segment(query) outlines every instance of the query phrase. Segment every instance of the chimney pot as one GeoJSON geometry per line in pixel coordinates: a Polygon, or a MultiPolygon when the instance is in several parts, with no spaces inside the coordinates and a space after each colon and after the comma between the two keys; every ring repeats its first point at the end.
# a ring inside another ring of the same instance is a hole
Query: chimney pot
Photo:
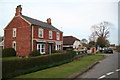
{"type": "Polygon", "coordinates": [[[15,17],[16,16],[17,16],[23,13],[20,12],[22,12],[22,8],[21,5],[18,5],[16,9],[15,17]]]}
{"type": "Polygon", "coordinates": [[[48,24],[51,24],[51,18],[48,18],[47,21],[48,24]]]}

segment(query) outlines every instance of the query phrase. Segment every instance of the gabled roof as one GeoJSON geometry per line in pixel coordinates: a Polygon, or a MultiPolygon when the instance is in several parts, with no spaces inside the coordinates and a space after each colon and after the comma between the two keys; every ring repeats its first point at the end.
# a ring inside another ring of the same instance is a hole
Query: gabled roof
{"type": "Polygon", "coordinates": [[[40,21],[29,17],[22,15],[21,14],[22,17],[33,25],[34,25],[44,28],[55,31],[61,32],[63,31],[61,31],[50,24],[49,24],[45,22],[40,21]]]}
{"type": "Polygon", "coordinates": [[[73,44],[76,40],[81,41],[75,37],[71,36],[64,36],[63,39],[63,45],[73,45],[73,44]]]}

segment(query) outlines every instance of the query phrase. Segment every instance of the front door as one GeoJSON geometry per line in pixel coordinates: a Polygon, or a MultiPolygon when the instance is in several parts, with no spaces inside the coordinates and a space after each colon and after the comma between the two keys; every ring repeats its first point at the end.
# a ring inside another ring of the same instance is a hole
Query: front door
{"type": "Polygon", "coordinates": [[[49,50],[49,54],[53,53],[52,52],[52,44],[49,44],[48,49],[49,50]]]}
{"type": "Polygon", "coordinates": [[[45,54],[45,44],[37,44],[37,49],[40,53],[41,54],[45,54]]]}

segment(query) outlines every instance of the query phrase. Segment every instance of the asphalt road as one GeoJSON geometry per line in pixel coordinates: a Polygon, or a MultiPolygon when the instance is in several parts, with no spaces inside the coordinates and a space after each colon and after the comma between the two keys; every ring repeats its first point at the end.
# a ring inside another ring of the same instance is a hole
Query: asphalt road
{"type": "Polygon", "coordinates": [[[101,63],[98,64],[87,72],[80,76],[75,79],[76,80],[80,79],[81,80],[90,80],[88,79],[92,80],[95,79],[99,80],[106,79],[111,79],[109,78],[113,79],[116,78],[120,78],[120,65],[118,65],[118,61],[120,64],[120,58],[119,60],[120,56],[120,53],[116,52],[112,53],[114,54],[103,54],[106,55],[106,58],[99,62],[101,63]]]}

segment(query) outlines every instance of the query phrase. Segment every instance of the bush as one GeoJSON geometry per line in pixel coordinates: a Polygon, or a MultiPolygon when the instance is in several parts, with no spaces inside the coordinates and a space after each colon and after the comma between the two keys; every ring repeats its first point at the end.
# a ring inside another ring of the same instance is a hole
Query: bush
{"type": "Polygon", "coordinates": [[[2,50],[2,57],[5,57],[16,56],[16,52],[14,48],[6,48],[2,50]]]}
{"type": "Polygon", "coordinates": [[[71,56],[76,56],[76,52],[72,50],[67,50],[66,54],[67,53],[71,53],[73,55],[71,56]]]}
{"type": "Polygon", "coordinates": [[[34,51],[31,51],[29,55],[32,56],[39,56],[40,54],[40,52],[36,50],[32,50],[34,51]]]}
{"type": "Polygon", "coordinates": [[[55,50],[54,53],[62,53],[62,51],[60,50],[55,50]]]}
{"type": "Polygon", "coordinates": [[[32,72],[43,69],[55,66],[68,62],[72,61],[74,56],[73,57],[73,53],[58,53],[56,54],[44,55],[40,56],[27,58],[23,58],[18,60],[3,60],[2,63],[3,68],[2,71],[2,75],[3,73],[2,77],[5,78],[9,78],[17,76],[23,74],[32,72]]]}

